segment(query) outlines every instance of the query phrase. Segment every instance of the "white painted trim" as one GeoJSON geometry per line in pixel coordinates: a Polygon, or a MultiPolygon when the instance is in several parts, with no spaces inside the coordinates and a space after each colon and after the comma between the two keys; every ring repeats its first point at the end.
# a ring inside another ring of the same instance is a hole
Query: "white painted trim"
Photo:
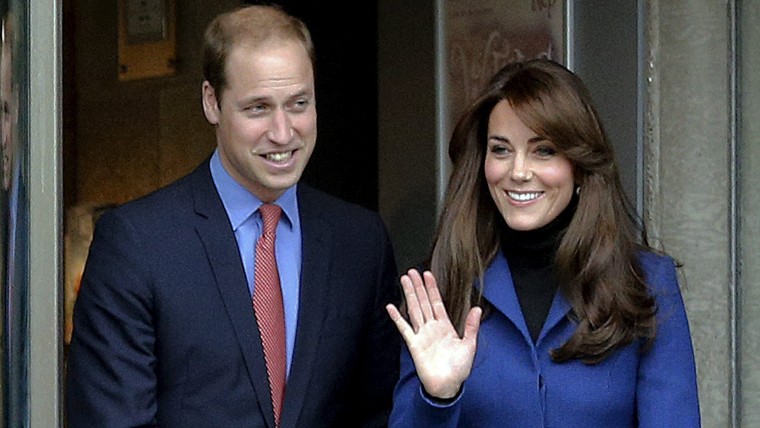
{"type": "Polygon", "coordinates": [[[29,287],[30,341],[29,374],[30,427],[62,427],[62,322],[61,311],[63,298],[61,276],[61,157],[62,153],[61,142],[61,2],[54,0],[28,0],[29,20],[29,207],[29,287]]]}
{"type": "Polygon", "coordinates": [[[435,59],[436,99],[436,185],[436,218],[441,212],[450,172],[450,163],[448,155],[449,130],[451,126],[449,123],[447,75],[446,41],[445,26],[446,28],[445,0],[436,0],[435,11],[435,49],[436,55],[435,59]]]}

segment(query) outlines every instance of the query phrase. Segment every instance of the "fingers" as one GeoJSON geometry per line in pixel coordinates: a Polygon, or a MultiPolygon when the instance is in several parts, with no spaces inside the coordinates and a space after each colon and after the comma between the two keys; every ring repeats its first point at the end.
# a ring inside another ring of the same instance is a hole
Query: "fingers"
{"type": "Polygon", "coordinates": [[[433,310],[431,304],[428,294],[428,289],[422,276],[416,269],[410,269],[407,275],[411,280],[414,286],[414,290],[423,316],[425,321],[434,320],[433,310]]]}
{"type": "Polygon", "coordinates": [[[415,269],[410,269],[400,279],[406,303],[406,309],[409,323],[411,328],[415,333],[419,332],[423,325],[428,322],[440,320],[451,323],[448,315],[434,275],[429,271],[422,273],[415,269]]]}
{"type": "Polygon", "coordinates": [[[392,304],[386,305],[386,309],[390,317],[396,326],[398,330],[407,344],[410,344],[410,342],[413,338],[415,332],[409,324],[404,318],[396,306],[392,304]]]}
{"type": "Polygon", "coordinates": [[[427,295],[431,305],[434,319],[449,319],[439,290],[437,286],[437,282],[431,271],[424,271],[424,281],[427,295]]]}
{"type": "Polygon", "coordinates": [[[465,320],[465,324],[463,340],[469,342],[474,345],[477,341],[477,339],[482,313],[482,309],[476,306],[471,308],[465,320]]]}
{"type": "Polygon", "coordinates": [[[408,275],[403,275],[400,280],[406,304],[406,311],[411,325],[415,332],[419,330],[420,326],[424,323],[424,318],[418,298],[411,279],[408,275]]]}
{"type": "Polygon", "coordinates": [[[435,319],[421,274],[415,269],[410,269],[400,280],[404,294],[407,308],[407,313],[412,326],[415,331],[419,331],[419,328],[427,321],[435,319]]]}

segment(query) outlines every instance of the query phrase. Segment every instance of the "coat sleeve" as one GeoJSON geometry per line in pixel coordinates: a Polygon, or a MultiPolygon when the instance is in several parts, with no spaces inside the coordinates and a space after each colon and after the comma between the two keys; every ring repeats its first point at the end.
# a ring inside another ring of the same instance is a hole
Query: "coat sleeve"
{"type": "Polygon", "coordinates": [[[640,428],[661,427],[700,427],[700,419],[695,362],[689,326],[685,309],[677,278],[675,264],[671,258],[658,258],[652,263],[644,263],[647,273],[647,279],[657,304],[657,327],[655,339],[652,346],[640,361],[637,386],[637,410],[640,428]]]}
{"type": "Polygon", "coordinates": [[[156,426],[156,358],[154,351],[155,336],[152,321],[152,306],[148,262],[138,238],[139,232],[111,212],[103,215],[98,223],[75,306],[73,337],[67,360],[67,380],[66,409],[69,428],[104,426],[113,427],[156,426]]]}
{"type": "Polygon", "coordinates": [[[436,428],[454,428],[458,426],[462,405],[462,396],[465,392],[466,385],[463,385],[458,396],[453,400],[444,404],[438,404],[427,398],[423,392],[412,358],[406,346],[402,343],[400,374],[399,380],[396,385],[394,392],[394,400],[393,409],[389,423],[389,428],[413,428],[417,427],[436,428]]]}

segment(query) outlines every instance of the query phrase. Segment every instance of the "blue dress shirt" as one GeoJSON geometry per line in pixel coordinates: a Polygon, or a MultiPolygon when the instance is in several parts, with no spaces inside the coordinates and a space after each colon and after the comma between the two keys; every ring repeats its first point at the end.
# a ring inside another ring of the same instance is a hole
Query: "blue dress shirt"
{"type": "MultiPolygon", "coordinates": [[[[287,370],[289,374],[292,359],[298,315],[301,262],[301,231],[295,185],[285,191],[274,203],[281,207],[283,212],[276,230],[275,252],[281,285],[284,309],[286,334],[286,348],[287,370]]],[[[210,159],[211,174],[216,188],[221,198],[237,241],[251,296],[255,287],[254,278],[255,247],[263,231],[263,222],[258,210],[263,202],[232,178],[222,165],[217,148],[210,159]]]]}

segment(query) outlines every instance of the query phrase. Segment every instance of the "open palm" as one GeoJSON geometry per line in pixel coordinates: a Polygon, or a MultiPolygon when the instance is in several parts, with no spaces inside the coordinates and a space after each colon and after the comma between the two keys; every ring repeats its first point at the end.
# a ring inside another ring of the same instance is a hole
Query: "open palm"
{"type": "Polygon", "coordinates": [[[406,302],[409,321],[405,319],[394,305],[388,304],[387,310],[406,343],[414,362],[417,374],[426,392],[436,398],[445,399],[454,397],[470,373],[475,353],[481,314],[481,309],[477,307],[471,309],[466,319],[463,338],[459,336],[446,311],[434,277],[428,270],[422,275],[416,270],[412,269],[400,278],[406,302]]]}

